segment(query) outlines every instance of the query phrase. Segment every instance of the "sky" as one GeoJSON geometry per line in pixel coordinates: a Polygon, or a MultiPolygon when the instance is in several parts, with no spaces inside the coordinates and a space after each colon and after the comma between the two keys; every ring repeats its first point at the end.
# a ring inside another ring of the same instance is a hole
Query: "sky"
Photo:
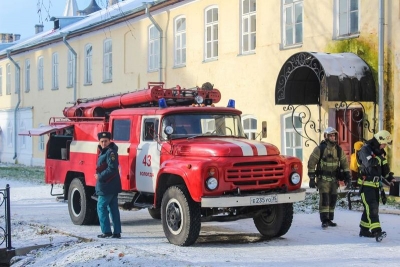
{"type": "MultiPolygon", "coordinates": [[[[21,39],[24,39],[35,34],[35,25],[38,24],[43,23],[45,31],[52,29],[54,23],[49,19],[53,16],[62,16],[66,5],[67,0],[0,0],[0,33],[6,33],[21,34],[21,39]],[[40,6],[41,12],[37,12],[40,6]]],[[[90,4],[91,0],[76,0],[79,10],[85,9],[90,4]]],[[[97,4],[101,7],[104,8],[106,4],[106,0],[97,0],[97,4]]]]}
{"type": "MultiPolygon", "coordinates": [[[[376,266],[394,267],[400,264],[400,245],[399,210],[387,205],[381,207],[380,217],[383,229],[389,234],[380,244],[375,239],[359,237],[359,222],[361,214],[360,210],[337,209],[334,217],[339,226],[321,230],[318,212],[310,212],[310,206],[297,206],[292,225],[287,234],[277,239],[263,240],[254,226],[252,219],[247,219],[230,222],[212,222],[202,223],[200,236],[195,244],[189,247],[181,247],[170,244],[165,237],[160,221],[152,219],[146,210],[132,211],[121,211],[122,231],[122,239],[100,239],[96,237],[100,232],[99,226],[83,226],[73,225],[69,218],[67,202],[57,202],[55,197],[50,195],[50,185],[19,181],[14,177],[0,177],[0,188],[5,188],[6,184],[10,184],[12,231],[12,246],[16,249],[37,245],[49,245],[30,252],[26,255],[15,257],[13,267],[31,267],[56,266],[60,267],[129,266],[227,267],[246,266],[258,267],[265,266],[273,267],[312,266],[336,267],[357,266],[363,267],[376,266]]],[[[56,187],[54,193],[61,189],[56,187]]]]}

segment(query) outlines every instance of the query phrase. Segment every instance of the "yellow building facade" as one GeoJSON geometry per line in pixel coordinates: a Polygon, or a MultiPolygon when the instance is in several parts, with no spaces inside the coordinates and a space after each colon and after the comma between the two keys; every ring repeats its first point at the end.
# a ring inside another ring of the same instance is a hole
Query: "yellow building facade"
{"type": "MultiPolygon", "coordinates": [[[[190,88],[209,82],[221,91],[223,100],[217,105],[226,105],[229,99],[235,99],[237,108],[243,111],[242,119],[249,138],[257,139],[275,144],[284,153],[302,158],[305,171],[308,158],[321,136],[319,132],[294,122],[293,117],[301,118],[304,109],[299,109],[294,113],[284,105],[276,105],[276,89],[278,76],[284,64],[292,55],[302,52],[339,53],[349,52],[355,54],[368,64],[374,76],[377,97],[375,103],[379,104],[379,97],[383,97],[383,114],[379,114],[379,105],[370,102],[362,103],[364,119],[371,124],[368,129],[362,121],[362,137],[367,140],[373,136],[369,129],[376,130],[381,125],[393,134],[394,146],[389,152],[392,169],[397,174],[400,170],[395,160],[400,157],[400,139],[397,118],[400,108],[394,100],[398,97],[400,54],[397,47],[400,37],[396,32],[400,22],[399,1],[353,0],[280,0],[273,1],[251,0],[215,0],[157,1],[152,4],[144,5],[142,1],[128,0],[86,16],[73,18],[54,18],[55,30],[43,32],[0,51],[0,161],[5,162],[16,162],[28,165],[44,165],[46,137],[23,137],[16,134],[22,130],[47,125],[51,117],[61,117],[63,109],[78,99],[98,97],[146,88],[148,82],[163,81],[168,89],[177,85],[190,88]],[[383,41],[383,94],[379,96],[379,35],[383,41]],[[263,127],[267,126],[267,138],[261,138],[263,127]],[[383,34],[378,28],[384,19],[383,34]]],[[[315,122],[316,128],[322,131],[329,126],[337,127],[337,101],[325,101],[321,92],[321,106],[314,104],[306,106],[307,120],[315,122]]]]}

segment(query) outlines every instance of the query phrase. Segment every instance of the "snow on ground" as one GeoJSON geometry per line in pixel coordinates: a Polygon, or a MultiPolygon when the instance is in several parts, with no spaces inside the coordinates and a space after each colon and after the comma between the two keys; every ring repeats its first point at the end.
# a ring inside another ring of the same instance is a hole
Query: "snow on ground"
{"type": "Polygon", "coordinates": [[[296,205],[296,210],[291,229],[283,237],[271,240],[265,240],[260,236],[251,219],[228,222],[215,222],[203,223],[198,241],[190,247],[181,247],[170,244],[164,235],[160,221],[151,219],[146,210],[134,211],[121,211],[122,227],[123,231],[121,239],[99,239],[95,236],[101,232],[99,226],[75,226],[69,219],[67,202],[57,202],[54,196],[50,196],[50,186],[36,183],[22,182],[12,179],[0,178],[0,189],[9,183],[11,190],[12,246],[16,249],[29,246],[50,244],[48,246],[30,252],[25,256],[15,256],[13,266],[163,266],[230,266],[278,266],[282,267],[297,266],[377,266],[398,266],[400,261],[400,239],[399,216],[391,213],[399,213],[393,206],[384,206],[385,213],[381,213],[381,221],[383,229],[388,232],[388,237],[378,244],[374,239],[358,237],[359,227],[360,211],[348,211],[345,202],[339,204],[345,208],[338,207],[335,220],[340,226],[325,230],[321,229],[315,202],[316,194],[309,194],[303,205],[296,205]]]}

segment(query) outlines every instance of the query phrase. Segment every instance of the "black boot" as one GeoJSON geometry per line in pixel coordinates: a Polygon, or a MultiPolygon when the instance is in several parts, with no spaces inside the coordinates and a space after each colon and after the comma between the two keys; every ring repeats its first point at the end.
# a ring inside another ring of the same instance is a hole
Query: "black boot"
{"type": "Polygon", "coordinates": [[[336,227],[337,225],[337,223],[335,223],[330,220],[328,220],[328,226],[332,227],[336,227]]]}
{"type": "Polygon", "coordinates": [[[321,227],[324,229],[327,229],[329,225],[329,221],[327,220],[323,222],[322,223],[321,227]]]}
{"type": "Polygon", "coordinates": [[[375,237],[373,233],[372,234],[369,230],[363,229],[361,229],[359,235],[360,237],[364,237],[373,238],[375,237]]]}

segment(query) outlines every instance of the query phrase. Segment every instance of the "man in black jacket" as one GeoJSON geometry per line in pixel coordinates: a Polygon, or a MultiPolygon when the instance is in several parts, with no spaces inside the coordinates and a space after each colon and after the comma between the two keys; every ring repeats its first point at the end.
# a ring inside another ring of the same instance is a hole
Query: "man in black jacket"
{"type": "Polygon", "coordinates": [[[361,175],[357,182],[360,186],[360,192],[361,198],[364,208],[360,223],[360,237],[375,237],[386,236],[386,233],[382,231],[379,219],[379,206],[380,188],[384,182],[391,186],[393,178],[393,174],[390,170],[386,157],[386,153],[384,149],[386,146],[390,147],[392,143],[392,137],[390,133],[384,129],[375,134],[373,138],[367,141],[366,143],[357,154],[357,158],[361,175]]]}
{"type": "Polygon", "coordinates": [[[96,194],[98,197],[97,210],[101,228],[102,234],[97,236],[100,238],[121,238],[121,226],[119,209],[118,204],[118,195],[122,190],[122,189],[119,171],[118,152],[118,148],[114,143],[110,141],[111,137],[111,132],[98,132],[99,146],[98,144],[99,153],[95,177],[96,179],[96,194]],[[110,220],[110,214],[113,224],[114,232],[111,231],[110,220]]]}

